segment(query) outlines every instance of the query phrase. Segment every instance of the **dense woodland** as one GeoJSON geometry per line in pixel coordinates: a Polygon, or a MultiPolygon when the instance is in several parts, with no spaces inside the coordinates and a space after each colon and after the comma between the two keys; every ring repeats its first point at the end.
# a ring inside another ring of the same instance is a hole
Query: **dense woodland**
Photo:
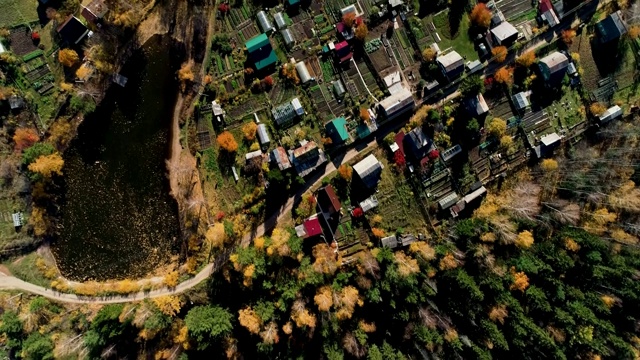
{"type": "Polygon", "coordinates": [[[633,181],[638,177],[636,144],[640,131],[637,124],[620,122],[593,134],[593,142],[568,149],[562,159],[549,159],[494,188],[471,218],[442,225],[430,239],[395,252],[373,246],[351,264],[342,264],[332,248],[323,243],[309,245],[285,229],[276,229],[269,237],[260,237],[231,256],[230,262],[206,284],[190,293],[123,305],[89,306],[56,305],[42,298],[3,293],[0,298],[3,311],[0,327],[6,352],[26,359],[69,358],[153,358],[158,359],[237,358],[356,358],[379,359],[429,358],[624,359],[638,358],[640,320],[640,252],[637,247],[640,192],[633,181]]]}

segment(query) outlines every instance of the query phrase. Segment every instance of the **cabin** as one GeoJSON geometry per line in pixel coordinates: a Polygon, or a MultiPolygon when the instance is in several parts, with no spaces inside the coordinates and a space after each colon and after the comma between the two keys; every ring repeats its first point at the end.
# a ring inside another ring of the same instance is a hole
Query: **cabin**
{"type": "Polygon", "coordinates": [[[607,18],[606,18],[596,24],[596,30],[597,36],[599,40],[602,44],[605,44],[617,39],[618,39],[627,32],[627,26],[623,18],[622,14],[623,13],[619,10],[609,15],[607,18]]]}
{"type": "Polygon", "coordinates": [[[379,205],[379,203],[376,196],[372,195],[359,203],[360,208],[364,211],[362,212],[365,213],[375,208],[379,205]]]}
{"type": "Polygon", "coordinates": [[[11,95],[8,100],[10,109],[13,111],[17,111],[22,109],[23,108],[25,103],[23,98],[16,95],[11,95]]]}
{"type": "Polygon", "coordinates": [[[292,166],[286,151],[283,147],[278,147],[270,153],[270,161],[275,163],[279,170],[283,171],[288,169],[292,167],[292,166]]]}
{"type": "Polygon", "coordinates": [[[492,29],[491,30],[492,37],[495,44],[502,46],[510,46],[517,40],[518,36],[518,31],[513,25],[506,21],[503,21],[497,26],[492,29]]]}
{"type": "Polygon", "coordinates": [[[253,62],[256,69],[259,71],[275,64],[278,59],[266,34],[262,33],[248,40],[245,44],[248,54],[249,60],[253,62]]]}
{"type": "Polygon", "coordinates": [[[448,79],[451,80],[456,78],[460,76],[464,71],[465,64],[464,63],[464,59],[455,51],[451,51],[445,55],[436,57],[436,61],[441,70],[442,74],[448,79]]]}
{"type": "Polygon", "coordinates": [[[349,141],[350,137],[347,128],[347,123],[345,117],[340,117],[332,120],[326,124],[325,129],[327,136],[331,138],[333,145],[341,145],[349,141]]]}
{"type": "Polygon", "coordinates": [[[12,219],[14,227],[14,228],[18,229],[24,225],[24,217],[22,212],[12,213],[12,219]]]}
{"type": "Polygon", "coordinates": [[[541,0],[539,4],[539,13],[540,11],[542,21],[549,25],[551,27],[557,26],[560,22],[552,5],[550,0],[541,0]]]}
{"type": "Polygon", "coordinates": [[[563,79],[565,74],[566,74],[569,63],[568,57],[563,53],[556,51],[539,60],[537,64],[539,74],[544,83],[548,87],[554,87],[563,79]]]}
{"type": "Polygon", "coordinates": [[[220,104],[218,104],[215,100],[211,102],[212,111],[213,115],[216,120],[220,123],[224,121],[225,112],[222,108],[220,104]]]}
{"type": "Polygon", "coordinates": [[[318,214],[314,214],[303,222],[304,223],[295,227],[296,235],[299,237],[304,239],[311,238],[322,235],[323,233],[322,227],[319,219],[318,214]]]}
{"type": "Polygon", "coordinates": [[[326,155],[324,153],[317,145],[314,141],[306,142],[306,141],[301,142],[301,146],[295,149],[291,153],[290,160],[299,176],[304,177],[310,174],[318,167],[327,161],[326,155]]]}
{"type": "Polygon", "coordinates": [[[281,105],[273,109],[272,110],[272,114],[274,119],[276,123],[279,127],[285,127],[291,124],[297,115],[296,110],[293,105],[289,102],[281,105]]]}
{"type": "Polygon", "coordinates": [[[342,98],[346,92],[346,90],[342,82],[342,80],[337,80],[333,82],[333,89],[334,93],[337,98],[342,98]]]}
{"type": "Polygon", "coordinates": [[[469,98],[465,101],[465,105],[468,113],[473,117],[479,117],[489,112],[489,108],[482,94],[477,94],[476,96],[469,98]]]}
{"type": "Polygon", "coordinates": [[[266,148],[270,145],[270,139],[266,125],[262,123],[258,125],[257,130],[257,135],[259,143],[260,143],[261,147],[266,148]]]}
{"type": "Polygon", "coordinates": [[[362,182],[367,188],[372,189],[376,187],[381,177],[383,166],[372,153],[364,159],[353,166],[353,170],[355,171],[359,178],[362,182]]]}
{"type": "Polygon", "coordinates": [[[528,92],[520,92],[512,96],[512,100],[515,108],[518,112],[522,112],[527,109],[530,105],[530,103],[528,97],[528,92]]]}
{"type": "Polygon", "coordinates": [[[58,26],[57,31],[61,38],[64,42],[71,46],[77,45],[85,39],[85,37],[92,35],[91,31],[76,17],[70,15],[62,24],[58,26]]]}
{"type": "Polygon", "coordinates": [[[95,0],[91,2],[86,6],[82,6],[81,16],[89,23],[94,25],[99,26],[101,21],[107,13],[109,9],[103,0],[95,0]]]}
{"type": "Polygon", "coordinates": [[[390,121],[414,109],[415,107],[415,101],[410,90],[398,83],[394,85],[390,88],[391,95],[385,98],[379,102],[378,107],[383,115],[384,115],[385,121],[390,121]]]}

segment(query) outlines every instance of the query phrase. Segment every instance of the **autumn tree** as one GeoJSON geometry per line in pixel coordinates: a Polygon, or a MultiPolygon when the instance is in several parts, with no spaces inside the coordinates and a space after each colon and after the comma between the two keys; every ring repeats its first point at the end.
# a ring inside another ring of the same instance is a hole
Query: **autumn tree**
{"type": "Polygon", "coordinates": [[[217,223],[208,228],[206,233],[205,238],[207,242],[211,248],[223,248],[226,236],[224,229],[224,225],[221,223],[217,223]]]}
{"type": "Polygon", "coordinates": [[[427,242],[423,241],[417,241],[409,245],[409,250],[410,252],[417,255],[426,261],[430,261],[435,259],[435,249],[428,244],[427,242]]]}
{"type": "Polygon", "coordinates": [[[365,40],[368,33],[368,28],[366,24],[364,23],[362,23],[356,27],[355,32],[355,38],[361,41],[363,41],[365,40]]]}
{"type": "Polygon", "coordinates": [[[242,131],[245,139],[246,140],[250,142],[254,141],[256,137],[257,125],[255,122],[252,121],[247,123],[242,127],[242,131]]]}
{"type": "Polygon", "coordinates": [[[46,178],[50,178],[53,174],[62,175],[62,168],[64,165],[64,161],[58,153],[54,153],[49,155],[41,156],[28,166],[29,170],[42,176],[46,178]]]}
{"type": "Polygon", "coordinates": [[[224,131],[217,136],[217,141],[221,148],[227,152],[229,153],[233,153],[237,151],[238,147],[238,145],[236,141],[233,136],[233,134],[228,131],[224,131]]]}
{"type": "Polygon", "coordinates": [[[448,270],[457,268],[458,264],[457,260],[455,258],[451,252],[447,252],[444,257],[440,260],[439,265],[440,270],[448,270]]]}
{"type": "Polygon", "coordinates": [[[526,290],[529,285],[529,279],[527,275],[523,272],[516,272],[514,268],[511,269],[511,274],[513,278],[513,282],[510,287],[511,290],[518,290],[522,292],[526,290]]]}
{"type": "Polygon", "coordinates": [[[482,28],[488,28],[490,25],[492,16],[491,12],[484,3],[478,3],[472,10],[470,14],[470,18],[472,23],[476,26],[482,28]]]}
{"type": "Polygon", "coordinates": [[[520,232],[517,237],[515,243],[518,247],[525,249],[529,248],[533,245],[534,241],[533,235],[530,231],[526,230],[521,232],[520,232]]]}
{"type": "Polygon", "coordinates": [[[18,128],[15,132],[13,138],[15,145],[14,147],[16,151],[21,151],[26,148],[30,147],[39,140],[39,136],[33,128],[18,128]]]}
{"type": "Polygon", "coordinates": [[[193,71],[194,62],[193,61],[189,61],[184,63],[183,63],[181,67],[178,71],[178,78],[181,84],[181,88],[184,90],[186,88],[187,84],[189,84],[194,81],[195,77],[195,75],[193,71]]]}
{"type": "Polygon", "coordinates": [[[331,287],[327,286],[323,286],[317,290],[316,294],[314,297],[314,301],[320,311],[326,312],[330,310],[330,309],[333,304],[333,293],[331,287]]]}
{"type": "Polygon", "coordinates": [[[629,28],[627,33],[629,37],[633,40],[637,39],[640,35],[640,26],[636,25],[634,25],[629,28]]]}
{"type": "Polygon", "coordinates": [[[590,111],[593,116],[599,116],[603,114],[606,110],[606,106],[603,104],[599,102],[595,102],[591,104],[589,108],[590,111]]]}
{"type": "Polygon", "coordinates": [[[371,117],[369,112],[368,109],[364,108],[360,108],[360,110],[359,111],[361,120],[365,122],[369,122],[371,117]]]}
{"type": "Polygon", "coordinates": [[[246,307],[246,308],[239,310],[238,320],[241,326],[245,327],[250,333],[255,334],[259,334],[262,322],[262,321],[259,315],[250,307],[246,307]]]}
{"type": "Polygon", "coordinates": [[[314,271],[318,273],[329,274],[334,274],[338,267],[338,262],[336,258],[336,254],[333,248],[324,243],[320,243],[313,247],[312,254],[315,259],[313,266],[314,271]]]}
{"type": "Polygon", "coordinates": [[[272,76],[268,75],[261,81],[261,84],[264,89],[268,89],[272,88],[274,84],[274,80],[272,76]]]}
{"type": "Polygon", "coordinates": [[[277,323],[274,320],[264,326],[263,330],[259,334],[264,344],[270,345],[275,344],[279,342],[278,327],[277,323]]]}
{"type": "Polygon", "coordinates": [[[282,66],[281,70],[281,74],[291,83],[295,85],[299,84],[300,80],[296,69],[294,65],[290,63],[286,63],[282,66]]]}
{"type": "Polygon", "coordinates": [[[394,260],[398,267],[398,272],[400,275],[405,277],[419,272],[420,270],[417,260],[406,254],[402,251],[398,251],[394,253],[394,260]]]}
{"type": "Polygon", "coordinates": [[[356,16],[357,15],[353,12],[350,12],[343,15],[342,22],[344,25],[350,28],[355,24],[356,16]]]}
{"type": "Polygon", "coordinates": [[[78,53],[75,50],[67,48],[68,49],[63,49],[58,52],[58,59],[61,64],[66,67],[71,67],[78,63],[79,59],[78,53]]]}
{"type": "Polygon", "coordinates": [[[341,178],[348,182],[352,179],[353,168],[347,164],[343,164],[339,166],[338,171],[339,174],[341,178]]]}
{"type": "Polygon", "coordinates": [[[506,305],[502,304],[501,305],[497,305],[491,308],[489,315],[490,320],[494,322],[499,322],[500,324],[504,324],[504,319],[508,317],[508,311],[506,307],[506,305]]]}
{"type": "Polygon", "coordinates": [[[512,70],[505,67],[501,67],[503,68],[498,69],[495,74],[494,77],[495,81],[501,84],[507,85],[507,86],[511,85],[512,81],[513,72],[512,70]]]}
{"type": "Polygon", "coordinates": [[[429,47],[426,47],[422,52],[422,54],[423,60],[430,63],[436,59],[436,52],[433,48],[429,47]]]}
{"type": "Polygon", "coordinates": [[[292,304],[291,314],[291,318],[295,323],[298,328],[305,328],[305,327],[313,329],[316,325],[316,316],[305,307],[305,303],[301,300],[297,300],[292,304]]]}
{"type": "Polygon", "coordinates": [[[501,63],[505,61],[508,53],[508,49],[504,46],[497,46],[492,49],[492,54],[497,62],[501,63]]]}
{"type": "Polygon", "coordinates": [[[179,296],[173,295],[166,295],[168,296],[163,296],[155,298],[152,300],[155,306],[166,316],[173,317],[179,313],[182,307],[183,303],[179,296]]]}
{"type": "Polygon", "coordinates": [[[517,64],[523,67],[529,67],[534,63],[536,59],[535,52],[531,50],[526,52],[517,58],[516,61],[517,64]]]}
{"type": "Polygon", "coordinates": [[[374,237],[378,238],[379,239],[383,238],[385,235],[385,231],[379,228],[372,228],[371,231],[374,237]]]}
{"type": "Polygon", "coordinates": [[[540,166],[543,171],[547,173],[552,172],[558,169],[558,164],[556,160],[552,159],[545,159],[541,162],[540,166]]]}
{"type": "Polygon", "coordinates": [[[496,118],[491,119],[488,123],[486,129],[489,134],[499,139],[506,133],[507,125],[506,121],[496,117],[496,118]]]}
{"type": "Polygon", "coordinates": [[[562,30],[561,33],[561,38],[563,42],[567,45],[571,45],[573,43],[573,39],[574,39],[576,35],[576,31],[572,29],[567,29],[569,30],[562,30]]]}

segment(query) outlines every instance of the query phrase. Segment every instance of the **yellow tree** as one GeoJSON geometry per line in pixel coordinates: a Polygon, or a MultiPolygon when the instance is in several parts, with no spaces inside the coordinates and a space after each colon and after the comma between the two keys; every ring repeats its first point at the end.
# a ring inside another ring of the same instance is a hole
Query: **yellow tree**
{"type": "Polygon", "coordinates": [[[603,114],[606,110],[606,108],[602,103],[598,102],[595,102],[590,105],[589,109],[592,115],[597,116],[599,116],[603,114]]]}
{"type": "Polygon", "coordinates": [[[56,153],[49,155],[41,156],[28,166],[28,169],[33,172],[41,175],[46,178],[50,178],[53,174],[62,175],[62,168],[64,165],[64,161],[58,153],[56,153]]]}
{"type": "Polygon", "coordinates": [[[61,64],[66,67],[71,67],[75,65],[79,60],[79,57],[77,52],[72,49],[63,49],[58,52],[58,59],[61,64]]]}
{"type": "Polygon", "coordinates": [[[534,241],[533,235],[530,231],[526,230],[521,232],[520,232],[517,237],[515,242],[516,246],[517,246],[524,249],[529,248],[533,245],[534,241]]]}
{"type": "Polygon", "coordinates": [[[238,318],[240,325],[246,328],[250,333],[255,334],[259,334],[262,321],[260,317],[251,307],[249,307],[239,310],[239,314],[238,318]]]}
{"type": "Polygon", "coordinates": [[[423,260],[428,261],[435,259],[435,251],[427,242],[423,241],[418,241],[410,244],[409,251],[420,256],[423,260]]]}
{"type": "Polygon", "coordinates": [[[183,88],[189,83],[194,81],[195,77],[195,75],[193,71],[193,65],[194,65],[193,61],[189,61],[184,63],[183,63],[181,67],[178,71],[178,77],[180,81],[183,88]]]}
{"type": "Polygon", "coordinates": [[[573,39],[574,39],[576,35],[576,31],[572,29],[568,29],[570,30],[563,30],[561,33],[561,38],[563,42],[567,45],[571,45],[573,43],[573,39]]]}
{"type": "Polygon", "coordinates": [[[336,257],[336,253],[332,250],[334,249],[323,243],[321,243],[313,247],[312,253],[315,259],[313,266],[314,271],[320,273],[329,274],[333,274],[337,270],[338,264],[336,257]]]}
{"type": "Polygon", "coordinates": [[[305,303],[301,300],[296,300],[292,306],[291,314],[291,318],[299,328],[308,327],[313,329],[316,325],[316,316],[307,309],[306,310],[305,303]]]}
{"type": "Polygon", "coordinates": [[[523,272],[516,272],[514,268],[512,267],[511,271],[513,278],[513,282],[511,286],[510,287],[511,290],[518,290],[522,292],[523,292],[528,288],[529,284],[529,280],[527,275],[523,272]]]}
{"type": "Polygon", "coordinates": [[[431,62],[435,60],[436,56],[437,55],[435,50],[433,48],[429,47],[428,47],[423,50],[422,55],[423,59],[427,62],[431,62]]]}
{"type": "Polygon", "coordinates": [[[368,33],[368,28],[366,24],[364,23],[360,23],[355,30],[355,36],[357,40],[363,41],[365,40],[368,33]]]}
{"type": "Polygon", "coordinates": [[[630,38],[634,40],[637,39],[640,35],[640,26],[636,25],[629,27],[628,33],[627,33],[630,38]]]}
{"type": "Polygon", "coordinates": [[[455,258],[452,253],[449,252],[440,260],[439,265],[440,270],[448,270],[457,268],[458,264],[455,258]]]}
{"type": "Polygon", "coordinates": [[[153,299],[153,302],[158,309],[165,315],[173,317],[180,312],[183,303],[179,296],[172,295],[163,296],[159,297],[153,299]]]}
{"type": "Polygon", "coordinates": [[[492,308],[489,313],[489,317],[491,321],[495,322],[499,322],[500,324],[504,324],[504,319],[508,317],[508,311],[506,307],[506,305],[500,304],[502,305],[497,305],[492,308]]]}
{"type": "Polygon", "coordinates": [[[36,131],[32,128],[17,128],[14,134],[13,139],[15,143],[15,151],[21,151],[29,147],[39,140],[39,137],[36,131]]]}
{"type": "Polygon", "coordinates": [[[358,290],[352,286],[345,286],[340,292],[339,296],[338,309],[336,313],[336,317],[340,320],[350,319],[351,318],[357,304],[362,305],[358,290]]]}
{"type": "Polygon", "coordinates": [[[398,251],[394,253],[394,259],[398,267],[398,271],[400,275],[405,277],[416,273],[420,271],[419,264],[418,266],[417,260],[408,255],[405,254],[404,251],[398,251]]]}
{"type": "Polygon", "coordinates": [[[351,181],[352,177],[353,170],[352,167],[347,164],[343,164],[339,166],[338,171],[339,174],[341,178],[348,182],[349,181],[351,181]]]}
{"type": "Polygon", "coordinates": [[[329,286],[324,286],[319,289],[314,297],[314,301],[318,307],[319,311],[328,312],[333,304],[333,292],[329,286]]]}
{"type": "Polygon", "coordinates": [[[208,244],[213,248],[222,248],[226,237],[224,230],[224,225],[221,223],[217,223],[208,228],[206,233],[205,238],[208,244]]]}
{"type": "Polygon", "coordinates": [[[505,61],[508,53],[508,49],[504,46],[497,46],[492,49],[492,54],[497,62],[501,63],[505,61]]]}
{"type": "Polygon", "coordinates": [[[252,121],[247,123],[242,127],[242,130],[245,140],[250,141],[248,142],[254,141],[256,137],[257,125],[255,122],[252,121]]]}
{"type": "Polygon", "coordinates": [[[540,165],[543,170],[544,171],[548,173],[551,172],[556,171],[558,168],[558,164],[556,160],[552,159],[544,159],[541,163],[540,165]]]}
{"type": "Polygon", "coordinates": [[[533,51],[527,51],[516,59],[516,63],[521,66],[525,67],[529,67],[530,66],[534,63],[536,59],[535,52],[533,51]]]}
{"type": "Polygon", "coordinates": [[[505,134],[507,127],[506,121],[496,117],[497,118],[494,118],[488,123],[487,128],[487,132],[493,136],[494,136],[499,139],[505,134]]]}
{"type": "Polygon", "coordinates": [[[379,228],[374,228],[376,227],[372,228],[371,229],[373,236],[379,239],[383,238],[385,235],[385,231],[379,228]]]}
{"type": "Polygon", "coordinates": [[[476,26],[483,28],[488,28],[491,23],[491,19],[492,15],[491,12],[484,3],[478,3],[472,10],[470,14],[470,18],[472,23],[476,26]]]}

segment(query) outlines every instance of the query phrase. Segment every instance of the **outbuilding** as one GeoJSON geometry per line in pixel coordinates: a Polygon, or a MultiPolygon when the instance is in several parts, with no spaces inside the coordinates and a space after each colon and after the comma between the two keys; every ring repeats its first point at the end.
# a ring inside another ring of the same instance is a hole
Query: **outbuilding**
{"type": "Polygon", "coordinates": [[[259,11],[257,14],[258,22],[263,33],[269,34],[270,33],[274,31],[275,29],[273,25],[270,20],[269,20],[265,11],[259,11]]]}
{"type": "Polygon", "coordinates": [[[286,46],[289,47],[290,47],[295,44],[295,39],[293,36],[292,32],[288,29],[284,29],[280,31],[280,32],[284,40],[286,46]]]}
{"type": "Polygon", "coordinates": [[[372,153],[364,159],[353,166],[353,169],[362,181],[366,187],[370,188],[370,189],[375,187],[379,181],[382,173],[383,166],[372,153]]]}
{"type": "Polygon", "coordinates": [[[268,147],[270,143],[270,139],[266,125],[262,123],[258,125],[257,130],[257,135],[260,145],[264,147],[268,147]]]}
{"type": "Polygon", "coordinates": [[[310,74],[304,62],[300,61],[301,62],[296,63],[295,67],[299,75],[300,80],[302,84],[306,83],[311,80],[313,79],[310,75],[310,74]]]}
{"type": "Polygon", "coordinates": [[[513,25],[506,21],[503,21],[497,26],[491,30],[492,36],[495,42],[499,45],[509,46],[517,39],[518,35],[518,31],[513,25]]]}
{"type": "Polygon", "coordinates": [[[286,28],[286,22],[284,17],[282,13],[280,12],[279,12],[274,15],[274,18],[277,28],[281,30],[285,28],[286,28]]]}

